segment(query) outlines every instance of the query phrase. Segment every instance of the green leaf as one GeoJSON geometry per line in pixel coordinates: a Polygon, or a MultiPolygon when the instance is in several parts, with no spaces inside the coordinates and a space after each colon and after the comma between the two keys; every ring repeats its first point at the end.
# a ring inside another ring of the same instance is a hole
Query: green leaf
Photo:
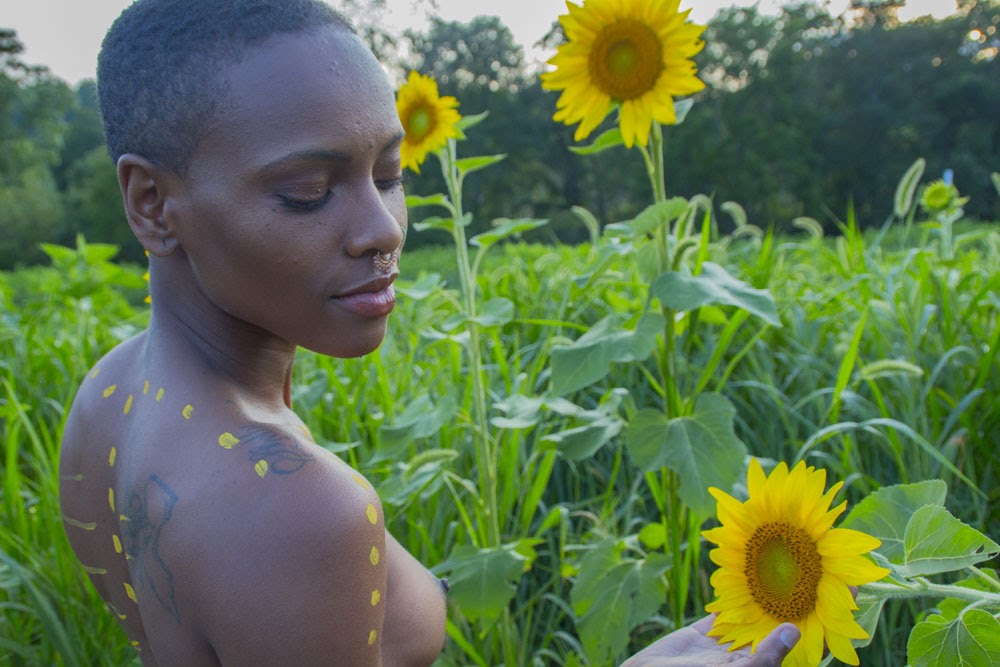
{"type": "Polygon", "coordinates": [[[396,291],[400,294],[414,300],[422,300],[439,291],[444,288],[445,283],[439,274],[436,273],[422,274],[416,281],[409,281],[403,280],[397,281],[396,291]]]}
{"type": "Polygon", "coordinates": [[[914,364],[901,360],[884,359],[869,363],[861,367],[860,372],[862,379],[867,380],[872,380],[884,377],[896,376],[897,375],[915,377],[923,377],[924,371],[922,368],[914,364]]]}
{"type": "Polygon", "coordinates": [[[659,313],[646,313],[637,324],[635,330],[618,328],[619,317],[610,315],[602,319],[570,346],[555,346],[551,354],[552,390],[555,395],[563,395],[590,385],[604,377],[609,370],[611,363],[642,360],[648,357],[655,346],[657,333],[662,331],[665,321],[659,313]]]}
{"type": "Polygon", "coordinates": [[[611,148],[623,145],[623,141],[620,129],[617,126],[602,133],[593,143],[583,146],[570,146],[569,149],[575,153],[582,155],[591,155],[599,153],[611,148]]]}
{"type": "MultiPolygon", "coordinates": [[[[429,216],[420,221],[412,223],[412,227],[417,231],[423,231],[429,229],[438,229],[446,231],[449,233],[454,233],[455,226],[456,222],[454,218],[448,217],[429,216]]],[[[465,214],[458,222],[464,227],[471,224],[472,218],[471,214],[465,214]]]]}
{"type": "Polygon", "coordinates": [[[824,232],[821,224],[813,218],[806,216],[795,217],[792,224],[797,228],[801,229],[809,234],[814,239],[822,239],[824,235],[824,232]]]}
{"type": "Polygon", "coordinates": [[[437,193],[429,196],[407,195],[405,199],[405,204],[408,209],[435,205],[444,207],[448,206],[449,202],[448,198],[443,194],[437,193]]]}
{"type": "Polygon", "coordinates": [[[881,540],[882,544],[877,550],[891,562],[897,564],[903,563],[905,558],[904,541],[904,532],[913,514],[926,505],[943,506],[947,493],[947,485],[942,480],[928,480],[922,482],[884,487],[870,494],[853,508],[840,526],[866,533],[881,540]]]}
{"type": "Polygon", "coordinates": [[[461,175],[463,175],[477,171],[498,163],[506,158],[506,154],[498,154],[500,155],[481,156],[462,158],[455,161],[455,165],[461,175]]]}
{"type": "Polygon", "coordinates": [[[436,434],[446,424],[451,422],[457,408],[454,397],[447,395],[435,402],[429,395],[423,394],[407,406],[401,415],[390,425],[383,424],[380,428],[381,446],[378,454],[390,457],[398,455],[416,439],[426,438],[436,434]]]}
{"type": "Polygon", "coordinates": [[[907,576],[923,576],[961,569],[992,558],[1000,552],[1000,545],[978,531],[960,521],[940,505],[927,505],[914,512],[907,524],[904,536],[904,560],[902,570],[907,576]]]}
{"type": "Polygon", "coordinates": [[[745,210],[741,205],[736,202],[730,201],[725,201],[720,206],[720,210],[726,213],[732,218],[735,225],[738,228],[745,226],[748,220],[745,210]]]}
{"type": "Polygon", "coordinates": [[[543,442],[554,443],[561,453],[566,457],[572,460],[581,460],[590,457],[605,444],[615,437],[622,429],[625,423],[620,419],[613,416],[603,415],[581,426],[546,435],[542,438],[543,442]]]}
{"type": "Polygon", "coordinates": [[[686,98],[684,99],[674,101],[674,110],[676,119],[674,125],[679,125],[683,123],[686,117],[693,106],[694,100],[691,98],[686,98]]]}
{"type": "Polygon", "coordinates": [[[700,275],[692,276],[677,272],[667,272],[656,278],[650,288],[652,293],[667,308],[678,311],[687,311],[711,304],[736,306],[756,315],[770,324],[780,327],[781,323],[773,298],[766,290],[758,290],[732,276],[721,266],[712,262],[705,262],[700,275]]]}
{"type": "Polygon", "coordinates": [[[679,492],[681,499],[701,517],[713,515],[716,503],[708,491],[709,486],[729,491],[744,472],[743,460],[747,450],[732,429],[735,409],[726,397],[713,393],[703,393],[697,397],[692,415],[669,419],[660,411],[651,409],[641,410],[632,417],[626,432],[626,447],[635,464],[648,473],[666,467],[677,473],[681,481],[679,492]]]}
{"type": "Polygon", "coordinates": [[[458,129],[464,132],[465,131],[481,123],[489,114],[488,110],[481,113],[462,116],[457,124],[458,129]]]}
{"type": "Polygon", "coordinates": [[[904,218],[911,208],[915,191],[923,175],[926,165],[926,160],[923,158],[919,158],[912,164],[898,183],[894,198],[894,213],[899,218],[904,218]]]}
{"type": "Polygon", "coordinates": [[[491,230],[475,236],[469,240],[470,244],[481,247],[484,251],[497,242],[512,236],[547,224],[548,219],[499,219],[494,222],[496,226],[491,230]]]}
{"type": "Polygon", "coordinates": [[[952,621],[940,615],[933,615],[913,628],[907,644],[907,657],[911,667],[989,667],[1000,663],[1000,621],[982,609],[971,609],[952,621]]]}
{"type": "Polygon", "coordinates": [[[474,319],[476,323],[485,328],[505,325],[513,319],[514,311],[514,305],[512,301],[504,297],[495,297],[479,305],[479,311],[474,319]]]}
{"type": "Polygon", "coordinates": [[[631,220],[605,226],[605,235],[631,238],[641,235],[651,234],[661,227],[669,224],[682,215],[689,207],[689,201],[681,197],[676,197],[649,206],[631,220]]]}
{"type": "Polygon", "coordinates": [[[435,572],[447,573],[450,585],[449,598],[455,601],[465,616],[472,621],[481,619],[486,622],[495,621],[514,596],[516,585],[524,572],[525,564],[531,562],[519,550],[523,545],[517,543],[490,548],[480,549],[470,545],[461,545],[454,548],[447,561],[434,568],[435,572]]]}
{"type": "Polygon", "coordinates": [[[584,558],[570,594],[572,608],[577,617],[576,623],[586,653],[592,664],[607,664],[627,646],[631,630],[654,614],[664,602],[667,591],[662,576],[669,566],[669,560],[661,553],[652,554],[646,559],[621,558],[622,547],[612,538],[601,543],[584,558]]]}

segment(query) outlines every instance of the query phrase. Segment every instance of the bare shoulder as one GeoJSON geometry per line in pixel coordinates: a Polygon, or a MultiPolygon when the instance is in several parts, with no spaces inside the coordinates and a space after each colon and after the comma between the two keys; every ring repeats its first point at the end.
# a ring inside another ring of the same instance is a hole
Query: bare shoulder
{"type": "Polygon", "coordinates": [[[359,473],[288,429],[255,423],[235,430],[224,444],[238,465],[219,476],[206,476],[188,516],[178,516],[178,524],[187,528],[173,540],[180,566],[186,570],[184,590],[178,591],[223,664],[330,664],[379,665],[387,577],[385,525],[381,506],[373,487],[359,473]]]}

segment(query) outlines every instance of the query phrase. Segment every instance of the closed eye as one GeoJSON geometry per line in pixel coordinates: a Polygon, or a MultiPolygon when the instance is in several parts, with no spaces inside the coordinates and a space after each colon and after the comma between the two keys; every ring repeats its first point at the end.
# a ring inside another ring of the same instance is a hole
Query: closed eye
{"type": "Polygon", "coordinates": [[[277,196],[282,205],[292,210],[308,212],[319,209],[329,201],[333,194],[331,189],[325,189],[319,197],[308,198],[292,197],[278,194],[277,196]]]}

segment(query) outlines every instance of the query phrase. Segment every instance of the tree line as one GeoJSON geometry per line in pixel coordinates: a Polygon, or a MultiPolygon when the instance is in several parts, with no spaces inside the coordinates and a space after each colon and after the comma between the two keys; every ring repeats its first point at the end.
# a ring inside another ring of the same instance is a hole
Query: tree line
{"type": "MultiPolygon", "coordinates": [[[[1000,220],[1000,202],[988,176],[1000,166],[1000,0],[961,0],[953,16],[899,23],[894,16],[900,0],[857,2],[851,16],[836,17],[809,1],[766,16],[753,7],[724,9],[708,22],[704,35],[707,47],[695,58],[706,85],[682,124],[665,129],[669,193],[687,196],[703,194],[742,205],[751,223],[784,231],[799,216],[810,216],[830,229],[851,210],[862,226],[880,225],[891,211],[896,182],[915,158],[926,157],[930,174],[952,170],[956,186],[970,199],[965,211],[982,220],[1000,220]]],[[[573,242],[587,239],[587,230],[569,210],[583,205],[605,224],[632,217],[650,201],[649,186],[639,154],[618,147],[592,157],[571,152],[573,129],[553,122],[556,94],[543,90],[508,28],[497,17],[479,17],[466,24],[433,18],[427,30],[389,34],[377,20],[385,0],[348,0],[345,5],[365,38],[400,81],[410,68],[436,77],[442,93],[458,97],[463,115],[490,111],[459,148],[462,156],[505,153],[508,159],[488,172],[469,177],[465,208],[476,213],[472,234],[484,230],[495,218],[547,218],[552,221],[538,237],[573,242]]],[[[114,168],[104,149],[94,81],[84,81],[72,88],[43,68],[22,62],[23,47],[13,30],[0,28],[0,270],[40,261],[39,242],[70,243],[76,234],[122,246],[122,258],[142,262],[142,253],[124,221],[114,168]]],[[[433,157],[406,187],[418,195],[444,190],[433,157]]],[[[564,38],[556,22],[543,43],[552,48],[564,38]]],[[[438,241],[430,232],[410,235],[413,245],[438,241]]]]}

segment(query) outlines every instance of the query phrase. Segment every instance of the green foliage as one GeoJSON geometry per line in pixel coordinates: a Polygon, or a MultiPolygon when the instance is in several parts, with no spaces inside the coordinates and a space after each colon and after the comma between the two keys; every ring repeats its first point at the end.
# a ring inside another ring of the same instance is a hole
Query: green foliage
{"type": "Polygon", "coordinates": [[[1000,554],[1000,546],[985,535],[954,517],[944,506],[947,488],[940,479],[923,482],[883,487],[862,500],[845,519],[843,526],[865,532],[882,540],[882,545],[874,554],[878,562],[889,568],[890,574],[884,582],[865,586],[858,598],[861,618],[869,620],[869,632],[874,631],[874,619],[882,609],[886,599],[928,597],[939,600],[937,611],[915,625],[907,641],[907,654],[910,665],[992,665],[1000,655],[1000,625],[992,614],[981,608],[1000,609],[1000,580],[973,567],[1000,554]],[[963,571],[972,574],[974,579],[955,585],[937,583],[928,577],[954,574],[963,571]]]}

